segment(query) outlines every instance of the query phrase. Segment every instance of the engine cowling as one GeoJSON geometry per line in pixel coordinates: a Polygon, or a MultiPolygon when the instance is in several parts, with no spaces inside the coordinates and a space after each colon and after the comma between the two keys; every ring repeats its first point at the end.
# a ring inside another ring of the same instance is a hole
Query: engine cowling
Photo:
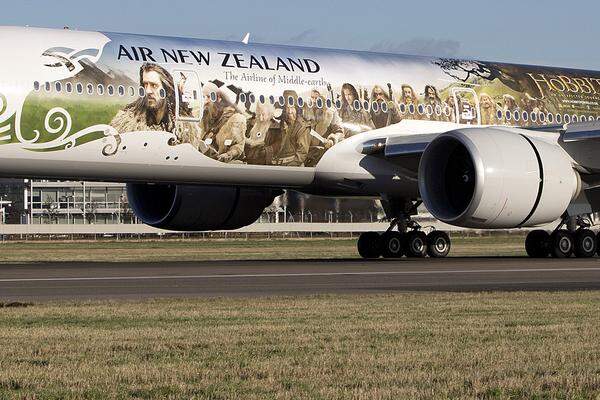
{"type": "Polygon", "coordinates": [[[570,203],[579,193],[581,182],[569,159],[561,148],[555,144],[520,134],[517,130],[497,128],[467,128],[444,133],[432,141],[424,151],[419,167],[419,190],[424,203],[433,216],[442,221],[457,226],[476,228],[509,228],[537,225],[554,221],[562,215],[570,203]]]}
{"type": "Polygon", "coordinates": [[[145,223],[154,227],[170,230],[184,231],[232,230],[251,224],[257,220],[265,208],[273,202],[274,198],[282,193],[281,191],[261,188],[182,185],[130,183],[127,187],[128,201],[135,214],[145,223]]]}

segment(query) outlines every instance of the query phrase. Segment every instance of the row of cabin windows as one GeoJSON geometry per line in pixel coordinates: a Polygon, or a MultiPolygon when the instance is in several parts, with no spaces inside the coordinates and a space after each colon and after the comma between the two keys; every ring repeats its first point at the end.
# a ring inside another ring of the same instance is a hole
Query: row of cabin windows
{"type": "Polygon", "coordinates": [[[600,120],[600,116],[596,117],[591,115],[587,117],[584,115],[579,116],[575,114],[571,115],[567,114],[562,115],[558,113],[554,114],[550,113],[532,113],[530,114],[526,111],[507,111],[497,110],[497,117],[500,121],[503,117],[506,121],[512,121],[517,122],[521,121],[526,122],[529,120],[532,122],[547,123],[564,123],[592,121],[596,120],[600,120]]]}
{"type": "MultiPolygon", "coordinates": [[[[44,91],[62,93],[60,92],[94,95],[124,96],[135,97],[135,96],[144,97],[146,93],[144,87],[135,88],[131,86],[127,87],[120,85],[116,87],[109,85],[105,86],[101,84],[96,85],[90,84],[76,83],[74,87],[71,82],[62,83],[58,81],[53,84],[47,81],[43,86],[44,91]]],[[[518,122],[525,122],[530,121],[534,123],[568,123],[572,122],[600,120],[600,116],[596,117],[592,116],[544,113],[529,113],[525,111],[507,111],[497,110],[497,119],[518,122]]],[[[443,109],[440,105],[435,106],[419,104],[417,105],[400,103],[399,108],[400,113],[435,115],[450,117],[452,113],[451,107],[445,105],[443,109]]],[[[317,98],[315,102],[311,97],[305,100],[301,97],[295,98],[289,95],[287,102],[290,106],[296,105],[300,107],[307,106],[320,108],[324,107],[331,108],[334,104],[331,99],[317,98]]],[[[376,102],[362,101],[355,99],[351,107],[357,111],[364,110],[378,112],[388,112],[388,106],[386,102],[380,104],[376,102]]],[[[254,94],[240,93],[239,98],[241,103],[256,103],[256,98],[254,94]]],[[[277,104],[282,107],[286,104],[285,96],[274,97],[269,95],[268,100],[271,105],[277,104]]],[[[40,82],[36,81],[33,89],[39,92],[42,88],[40,82]]],[[[267,99],[264,95],[260,95],[257,100],[262,104],[266,103],[267,99]]],[[[209,98],[214,103],[217,99],[216,92],[211,92],[209,98]]],[[[334,102],[337,109],[341,109],[342,104],[339,99],[334,102]]],[[[166,94],[164,89],[160,89],[160,97],[165,98],[166,94]]]]}
{"type": "MultiPolygon", "coordinates": [[[[43,90],[48,93],[52,92],[61,93],[64,91],[66,93],[75,93],[81,95],[85,94],[90,95],[105,95],[112,96],[117,95],[122,97],[126,96],[133,97],[138,96],[143,98],[146,94],[145,89],[142,87],[135,88],[132,86],[126,87],[122,85],[117,86],[109,85],[105,86],[101,84],[95,85],[88,83],[84,85],[83,83],[77,83],[74,85],[70,82],[63,83],[61,82],[55,82],[53,85],[50,81],[43,84],[43,90]]],[[[42,90],[42,86],[39,81],[34,81],[34,89],[37,93],[42,90]]],[[[159,94],[161,98],[165,98],[166,94],[164,89],[160,89],[159,94]]]]}

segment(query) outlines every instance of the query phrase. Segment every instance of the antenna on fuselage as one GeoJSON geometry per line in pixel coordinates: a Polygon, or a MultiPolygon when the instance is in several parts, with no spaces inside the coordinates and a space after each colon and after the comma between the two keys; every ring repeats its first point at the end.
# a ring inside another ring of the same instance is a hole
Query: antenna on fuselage
{"type": "Polygon", "coordinates": [[[243,43],[247,45],[249,42],[250,34],[249,32],[247,33],[246,33],[242,40],[242,44],[243,43]]]}

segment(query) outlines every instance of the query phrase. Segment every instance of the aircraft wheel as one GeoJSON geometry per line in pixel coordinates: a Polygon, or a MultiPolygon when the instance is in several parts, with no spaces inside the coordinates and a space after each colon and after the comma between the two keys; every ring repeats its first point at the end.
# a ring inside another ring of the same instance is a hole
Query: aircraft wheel
{"type": "Polygon", "coordinates": [[[450,250],[451,246],[451,242],[449,237],[447,233],[440,231],[433,231],[427,235],[426,239],[427,245],[427,253],[430,257],[435,258],[443,258],[447,256],[450,250]]]}
{"type": "Polygon", "coordinates": [[[549,252],[550,234],[543,230],[532,230],[527,236],[525,242],[525,248],[528,255],[533,258],[544,258],[548,256],[549,252]]]}
{"type": "Polygon", "coordinates": [[[398,232],[390,231],[382,234],[380,239],[381,249],[381,253],[384,258],[398,258],[402,257],[404,252],[403,245],[403,235],[398,232]]]}
{"type": "Polygon", "coordinates": [[[426,256],[427,248],[427,238],[425,234],[421,231],[411,231],[406,234],[405,239],[405,245],[406,253],[407,257],[414,257],[421,258],[426,256]]]}
{"type": "Polygon", "coordinates": [[[558,230],[553,233],[550,237],[550,251],[552,256],[556,258],[566,258],[571,256],[574,250],[574,239],[572,234],[567,230],[558,230]]]}
{"type": "Polygon", "coordinates": [[[361,257],[367,259],[374,259],[378,258],[381,254],[380,247],[380,235],[376,232],[363,232],[359,237],[357,244],[358,251],[361,257]]]}
{"type": "Polygon", "coordinates": [[[577,257],[586,258],[593,257],[596,252],[597,248],[597,240],[596,236],[592,230],[586,229],[578,229],[575,234],[574,247],[574,252],[577,257]]]}

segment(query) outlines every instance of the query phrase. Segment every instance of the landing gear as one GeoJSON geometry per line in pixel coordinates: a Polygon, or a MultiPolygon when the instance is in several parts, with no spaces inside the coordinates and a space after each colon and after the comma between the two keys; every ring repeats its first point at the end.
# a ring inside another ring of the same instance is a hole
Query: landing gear
{"type": "Polygon", "coordinates": [[[358,251],[362,258],[372,259],[381,256],[385,258],[399,258],[403,256],[414,258],[422,258],[428,255],[433,258],[442,258],[447,256],[451,247],[450,237],[444,232],[434,230],[427,235],[422,231],[422,227],[410,217],[416,214],[417,207],[422,203],[418,202],[386,202],[386,215],[392,215],[390,226],[387,231],[380,235],[374,232],[367,232],[360,235],[358,242],[358,251]]]}
{"type": "Polygon", "coordinates": [[[580,216],[573,218],[565,216],[557,228],[551,233],[541,230],[535,230],[530,232],[527,236],[525,243],[526,252],[530,257],[539,258],[544,258],[550,255],[555,258],[566,258],[574,255],[579,258],[586,258],[593,257],[597,252],[600,256],[599,242],[600,244],[600,233],[597,235],[589,229],[591,224],[589,220],[580,216]],[[564,226],[569,229],[561,229],[564,226]]]}
{"type": "Polygon", "coordinates": [[[380,243],[380,235],[376,232],[366,232],[361,234],[359,238],[357,243],[358,251],[361,257],[367,259],[374,259],[378,258],[381,254],[380,243]]]}
{"type": "Polygon", "coordinates": [[[450,238],[445,232],[439,231],[433,231],[427,235],[427,253],[430,257],[435,258],[443,258],[447,256],[450,250],[451,246],[450,238]]]}

